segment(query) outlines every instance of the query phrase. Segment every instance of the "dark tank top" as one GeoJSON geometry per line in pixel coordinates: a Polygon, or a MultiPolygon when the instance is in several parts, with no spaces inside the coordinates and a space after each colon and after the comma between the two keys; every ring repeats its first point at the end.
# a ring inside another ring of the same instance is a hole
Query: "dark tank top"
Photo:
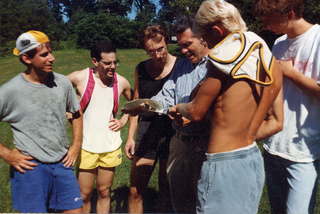
{"type": "MultiPolygon", "coordinates": [[[[136,141],[145,141],[156,140],[154,135],[161,136],[171,136],[174,134],[174,130],[171,125],[171,119],[166,115],[161,115],[154,113],[147,113],[149,114],[140,115],[139,118],[138,130],[137,137],[136,141]]],[[[149,60],[143,61],[137,65],[137,71],[139,84],[138,88],[139,92],[139,98],[150,98],[158,94],[158,93],[162,88],[164,84],[168,79],[174,70],[179,59],[176,59],[175,63],[170,73],[165,77],[161,79],[156,80],[150,76],[146,69],[146,65],[149,60]]]]}

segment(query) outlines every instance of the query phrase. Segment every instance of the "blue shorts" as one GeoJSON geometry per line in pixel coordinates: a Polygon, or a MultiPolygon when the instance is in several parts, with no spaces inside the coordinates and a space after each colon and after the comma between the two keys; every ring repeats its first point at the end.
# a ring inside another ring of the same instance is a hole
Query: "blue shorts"
{"type": "Polygon", "coordinates": [[[81,198],[79,186],[72,167],[66,168],[61,162],[55,163],[42,163],[34,160],[38,165],[32,170],[28,170],[24,173],[21,173],[12,167],[11,170],[11,184],[13,208],[24,213],[31,213],[35,212],[40,213],[45,213],[52,209],[58,211],[76,209],[82,207],[83,202],[81,198]]]}
{"type": "Polygon", "coordinates": [[[265,178],[263,160],[260,151],[257,146],[256,146],[242,150],[223,153],[211,154],[207,154],[207,159],[203,164],[201,170],[201,176],[198,182],[198,194],[197,213],[206,213],[211,214],[215,213],[222,214],[256,214],[258,210],[260,200],[262,193],[265,178]]]}

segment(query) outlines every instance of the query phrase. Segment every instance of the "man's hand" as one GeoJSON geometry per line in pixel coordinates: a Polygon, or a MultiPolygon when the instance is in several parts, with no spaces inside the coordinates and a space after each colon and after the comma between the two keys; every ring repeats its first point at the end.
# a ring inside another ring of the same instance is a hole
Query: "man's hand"
{"type": "Polygon", "coordinates": [[[128,139],[127,141],[124,150],[125,148],[125,153],[128,158],[129,159],[131,159],[129,160],[133,159],[135,148],[135,141],[131,139],[128,139]]]}
{"type": "Polygon", "coordinates": [[[168,111],[168,115],[170,119],[174,120],[174,121],[177,125],[182,127],[185,126],[191,122],[190,120],[182,116],[177,110],[176,106],[171,106],[173,107],[170,107],[168,111]]]}
{"type": "Polygon", "coordinates": [[[22,173],[25,173],[27,169],[28,170],[32,170],[38,164],[29,160],[33,160],[34,159],[30,156],[22,154],[19,150],[15,149],[13,149],[4,160],[10,165],[14,167],[17,170],[22,173]]]}
{"type": "Polygon", "coordinates": [[[119,131],[125,124],[122,120],[112,119],[109,121],[109,129],[111,129],[113,131],[119,131]]]}
{"type": "Polygon", "coordinates": [[[75,162],[76,162],[80,151],[80,147],[72,145],[69,149],[66,155],[62,161],[62,163],[63,163],[65,167],[69,167],[74,166],[75,162]]]}

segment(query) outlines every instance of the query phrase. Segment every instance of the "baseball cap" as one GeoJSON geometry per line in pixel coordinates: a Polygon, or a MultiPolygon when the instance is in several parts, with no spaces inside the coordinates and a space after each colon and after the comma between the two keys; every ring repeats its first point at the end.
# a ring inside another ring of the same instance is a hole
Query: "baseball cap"
{"type": "Polygon", "coordinates": [[[18,56],[28,51],[33,49],[42,44],[46,43],[50,41],[47,35],[42,32],[33,30],[31,30],[22,34],[17,38],[16,43],[16,48],[14,48],[13,53],[14,55],[18,56]]]}

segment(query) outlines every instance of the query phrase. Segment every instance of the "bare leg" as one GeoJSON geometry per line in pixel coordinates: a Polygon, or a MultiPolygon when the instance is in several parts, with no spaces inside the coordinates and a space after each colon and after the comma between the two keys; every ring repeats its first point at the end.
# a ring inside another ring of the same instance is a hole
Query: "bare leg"
{"type": "Polygon", "coordinates": [[[97,174],[97,169],[87,170],[79,169],[79,179],[78,177],[80,188],[81,196],[83,200],[84,205],[83,203],[82,213],[90,213],[91,207],[91,198],[94,182],[95,178],[97,174]]]}
{"type": "Polygon", "coordinates": [[[143,209],[143,200],[142,195],[149,181],[149,180],[154,168],[155,160],[143,158],[135,157],[132,163],[131,170],[131,174],[130,179],[131,183],[128,200],[128,212],[131,213],[138,214],[142,214],[144,210],[143,209]]]}
{"type": "Polygon", "coordinates": [[[102,214],[111,212],[110,211],[110,190],[112,185],[115,169],[114,167],[110,168],[99,167],[98,169],[97,184],[98,199],[97,202],[97,214],[102,214]]]}

